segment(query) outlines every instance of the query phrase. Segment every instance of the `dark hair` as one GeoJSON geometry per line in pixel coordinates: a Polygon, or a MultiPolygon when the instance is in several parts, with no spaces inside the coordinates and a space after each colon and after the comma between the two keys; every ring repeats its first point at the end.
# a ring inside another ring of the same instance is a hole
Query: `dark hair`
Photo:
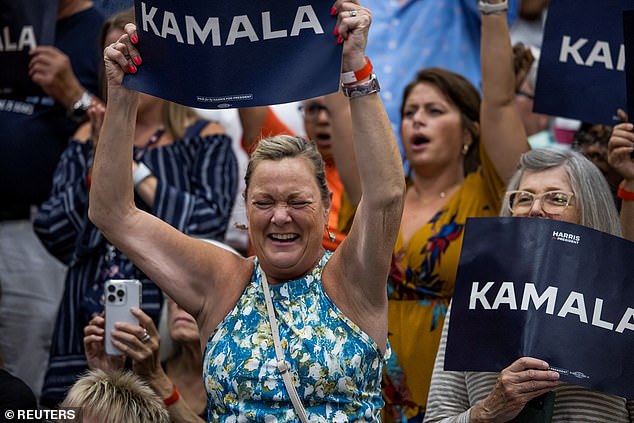
{"type": "Polygon", "coordinates": [[[583,145],[591,145],[597,143],[607,147],[612,131],[612,127],[607,125],[584,122],[574,134],[573,148],[578,150],[583,145]]]}
{"type": "Polygon", "coordinates": [[[465,158],[465,174],[475,170],[479,165],[479,155],[478,151],[479,131],[476,124],[479,123],[481,98],[479,93],[475,87],[465,78],[458,74],[442,68],[427,68],[419,71],[411,82],[404,88],[400,110],[401,119],[403,119],[405,104],[408,98],[415,86],[421,83],[426,83],[435,86],[446,98],[451,104],[457,107],[461,114],[462,118],[463,127],[468,130],[472,137],[473,141],[465,158]]]}

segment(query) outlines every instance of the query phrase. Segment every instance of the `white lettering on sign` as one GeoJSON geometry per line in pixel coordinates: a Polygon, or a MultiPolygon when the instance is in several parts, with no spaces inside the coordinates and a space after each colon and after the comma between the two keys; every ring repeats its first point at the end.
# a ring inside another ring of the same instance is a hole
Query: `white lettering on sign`
{"type": "Polygon", "coordinates": [[[611,47],[608,42],[599,40],[595,41],[585,59],[582,54],[581,49],[588,44],[589,40],[585,38],[579,38],[573,42],[570,36],[563,36],[559,56],[559,61],[567,64],[569,60],[578,65],[591,67],[599,64],[608,70],[613,70],[624,71],[625,65],[625,49],[623,44],[620,44],[617,55],[613,55],[611,47]],[[616,67],[614,63],[613,57],[617,58],[616,67]]]}
{"type": "Polygon", "coordinates": [[[11,52],[27,50],[37,47],[37,44],[33,26],[23,26],[19,32],[19,35],[16,42],[12,35],[9,27],[3,27],[0,36],[0,52],[11,52]]]}
{"type": "MultiPolygon", "coordinates": [[[[155,35],[165,39],[172,37],[179,43],[194,45],[198,43],[205,44],[210,40],[212,46],[233,45],[241,38],[246,38],[250,42],[298,36],[302,30],[311,30],[316,34],[323,34],[324,30],[312,6],[298,6],[290,32],[286,28],[274,28],[270,11],[263,11],[256,23],[247,15],[238,15],[233,17],[229,26],[229,31],[224,43],[221,37],[221,23],[219,17],[208,17],[203,23],[193,16],[185,15],[180,19],[173,12],[165,10],[161,14],[156,7],[152,7],[148,10],[145,2],[141,2],[141,26],[144,32],[151,32],[155,35]],[[184,32],[180,27],[184,26],[184,32]]],[[[223,21],[222,25],[229,24],[223,21]]]]}
{"type": "MultiPolygon", "coordinates": [[[[583,293],[572,291],[568,294],[560,308],[556,311],[556,303],[560,288],[549,286],[540,294],[533,283],[526,283],[521,286],[521,297],[520,310],[525,311],[529,310],[531,303],[534,310],[539,311],[545,303],[544,313],[563,318],[576,315],[579,322],[609,330],[613,330],[618,333],[622,333],[626,330],[634,331],[634,308],[626,307],[618,324],[614,329],[614,323],[602,319],[604,300],[600,298],[591,299],[591,310],[586,304],[586,299],[583,293]],[[590,321],[587,316],[592,316],[590,321]]],[[[481,287],[479,282],[472,282],[472,286],[469,304],[469,309],[473,310],[479,307],[485,310],[497,310],[503,306],[511,310],[518,310],[515,282],[500,282],[495,294],[496,282],[488,282],[481,287]],[[495,295],[492,303],[488,300],[495,295]]]]}

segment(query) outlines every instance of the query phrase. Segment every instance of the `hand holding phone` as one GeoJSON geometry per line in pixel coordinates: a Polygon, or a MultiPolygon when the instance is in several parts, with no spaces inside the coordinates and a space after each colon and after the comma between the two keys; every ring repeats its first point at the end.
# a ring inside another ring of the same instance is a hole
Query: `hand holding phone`
{"type": "Polygon", "coordinates": [[[113,345],[111,333],[116,322],[123,322],[138,325],[139,323],[136,317],[130,311],[130,307],[135,307],[140,308],[141,302],[142,285],[140,281],[135,279],[128,279],[124,280],[107,280],[104,286],[105,308],[105,343],[106,353],[110,355],[123,355],[123,352],[113,345]]]}

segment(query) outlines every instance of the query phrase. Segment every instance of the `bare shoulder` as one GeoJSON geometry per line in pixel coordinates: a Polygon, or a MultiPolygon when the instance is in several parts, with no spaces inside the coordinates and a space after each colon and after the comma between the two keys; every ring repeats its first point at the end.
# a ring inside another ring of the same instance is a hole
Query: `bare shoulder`
{"type": "Polygon", "coordinates": [[[214,330],[235,307],[250,282],[254,267],[254,261],[252,257],[248,258],[241,257],[229,252],[221,253],[224,262],[221,273],[217,275],[217,279],[214,284],[216,289],[213,303],[205,301],[202,309],[198,316],[198,321],[203,339],[207,339],[214,330]]]}

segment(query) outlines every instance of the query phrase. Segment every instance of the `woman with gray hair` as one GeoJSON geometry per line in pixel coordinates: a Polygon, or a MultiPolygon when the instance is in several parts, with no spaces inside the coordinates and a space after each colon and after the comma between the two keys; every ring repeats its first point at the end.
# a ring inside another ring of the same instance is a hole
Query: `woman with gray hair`
{"type": "MultiPolygon", "coordinates": [[[[440,345],[434,367],[424,422],[505,422],[514,420],[530,401],[551,391],[556,392],[551,422],[592,421],[631,422],[634,415],[634,401],[602,393],[566,383],[559,383],[559,373],[551,370],[545,361],[531,357],[521,357],[500,372],[463,372],[443,370],[449,322],[449,312],[443,328],[440,345]]],[[[621,237],[619,218],[607,182],[595,165],[579,153],[571,150],[537,149],[525,153],[521,159],[519,168],[509,182],[501,212],[502,216],[533,217],[559,220],[582,225],[621,237]]]]}

